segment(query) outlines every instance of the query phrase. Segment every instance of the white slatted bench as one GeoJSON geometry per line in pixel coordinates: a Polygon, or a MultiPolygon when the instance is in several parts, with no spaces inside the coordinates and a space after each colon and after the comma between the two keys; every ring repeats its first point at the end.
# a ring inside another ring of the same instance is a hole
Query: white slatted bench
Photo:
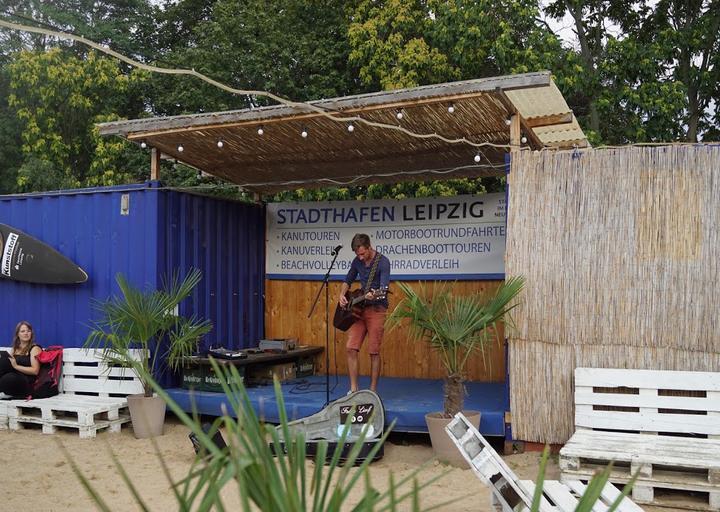
{"type": "Polygon", "coordinates": [[[614,461],[611,481],[621,484],[627,482],[634,473],[640,471],[631,496],[635,502],[676,507],[681,506],[677,500],[666,500],[662,495],[680,492],[698,501],[688,506],[695,510],[720,510],[720,373],[702,372],[577,368],[575,372],[575,433],[559,453],[562,479],[587,479],[600,467],[614,461]]]}
{"type": "MultiPolygon", "coordinates": [[[[446,428],[446,432],[458,448],[478,478],[492,490],[492,504],[496,510],[504,512],[526,512],[530,510],[535,489],[535,482],[519,479],[492,447],[462,413],[458,413],[446,428]]],[[[543,486],[543,493],[540,505],[540,512],[573,512],[577,507],[586,489],[586,485],[578,480],[570,480],[563,483],[552,480],[545,480],[543,486]]],[[[601,491],[601,495],[593,510],[599,512],[607,509],[622,493],[614,486],[608,482],[601,491]]],[[[641,508],[625,496],[616,510],[620,512],[643,512],[641,508]]]]}
{"type": "MultiPolygon", "coordinates": [[[[123,423],[131,421],[127,410],[127,395],[142,393],[144,388],[133,370],[116,367],[110,367],[101,359],[101,351],[96,349],[66,348],[63,351],[63,370],[60,382],[60,394],[50,398],[27,400],[0,400],[0,429],[20,430],[26,424],[38,424],[42,426],[42,433],[54,433],[58,427],[74,428],[78,430],[81,438],[94,438],[98,430],[107,428],[111,432],[119,432],[123,423]]],[[[134,355],[140,358],[140,351],[135,351],[134,355]]]]}

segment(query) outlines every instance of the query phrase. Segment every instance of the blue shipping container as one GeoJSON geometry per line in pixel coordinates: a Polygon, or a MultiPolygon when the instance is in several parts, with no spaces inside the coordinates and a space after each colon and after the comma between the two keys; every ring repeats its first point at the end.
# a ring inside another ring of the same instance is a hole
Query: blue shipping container
{"type": "Polygon", "coordinates": [[[98,316],[92,303],[118,293],[115,275],[121,271],[135,286],[159,288],[164,277],[178,269],[183,276],[191,267],[199,268],[204,274],[192,297],[181,305],[181,313],[211,320],[215,327],[203,342],[203,348],[214,346],[237,348],[252,346],[263,336],[264,236],[264,207],[192,194],[163,188],[156,181],[144,184],[24,195],[0,196],[0,222],[14,227],[50,245],[79,265],[89,274],[88,282],[78,285],[39,285],[0,279],[0,338],[0,346],[10,345],[16,322],[27,319],[34,327],[40,345],[60,344],[66,347],[81,347],[86,340],[92,320],[98,316]]]}

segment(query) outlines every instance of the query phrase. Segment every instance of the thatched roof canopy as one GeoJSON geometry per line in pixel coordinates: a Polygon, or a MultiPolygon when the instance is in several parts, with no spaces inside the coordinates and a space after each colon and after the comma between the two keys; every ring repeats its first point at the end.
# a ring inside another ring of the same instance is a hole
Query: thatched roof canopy
{"type": "Polygon", "coordinates": [[[143,142],[172,158],[256,192],[266,193],[302,187],[333,186],[503,174],[506,148],[474,147],[464,142],[453,143],[434,137],[414,137],[402,131],[372,126],[355,120],[352,133],[347,128],[349,122],[332,120],[317,110],[321,109],[337,118],[357,117],[368,121],[402,127],[416,134],[437,134],[446,139],[465,139],[474,143],[510,144],[510,130],[506,121],[511,114],[519,114],[523,133],[532,148],[586,146],[588,141],[547,71],[481,79],[315,101],[307,105],[282,105],[243,110],[120,121],[99,124],[100,134],[119,135],[137,143],[143,142]],[[481,156],[480,163],[473,161],[479,149],[481,156]],[[404,115],[401,120],[395,116],[400,109],[404,115]],[[305,129],[308,137],[300,136],[305,129]]]}

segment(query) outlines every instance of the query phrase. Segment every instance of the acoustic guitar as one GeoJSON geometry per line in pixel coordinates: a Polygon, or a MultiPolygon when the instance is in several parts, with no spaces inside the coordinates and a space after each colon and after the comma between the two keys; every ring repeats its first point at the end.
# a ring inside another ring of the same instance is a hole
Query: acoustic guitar
{"type": "Polygon", "coordinates": [[[366,298],[367,293],[360,289],[356,289],[351,291],[346,292],[345,296],[348,301],[347,305],[343,308],[338,302],[333,320],[334,327],[342,331],[347,331],[361,316],[363,310],[368,300],[376,300],[385,298],[388,292],[386,289],[370,290],[371,298],[366,298]]]}

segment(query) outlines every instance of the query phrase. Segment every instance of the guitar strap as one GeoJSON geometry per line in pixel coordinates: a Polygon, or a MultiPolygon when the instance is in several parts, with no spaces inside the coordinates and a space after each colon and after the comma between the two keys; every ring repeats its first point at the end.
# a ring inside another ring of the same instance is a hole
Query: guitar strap
{"type": "Polygon", "coordinates": [[[376,255],[373,262],[366,285],[363,291],[366,295],[369,291],[372,283],[375,276],[378,265],[380,260],[381,254],[376,251],[376,255]]]}

